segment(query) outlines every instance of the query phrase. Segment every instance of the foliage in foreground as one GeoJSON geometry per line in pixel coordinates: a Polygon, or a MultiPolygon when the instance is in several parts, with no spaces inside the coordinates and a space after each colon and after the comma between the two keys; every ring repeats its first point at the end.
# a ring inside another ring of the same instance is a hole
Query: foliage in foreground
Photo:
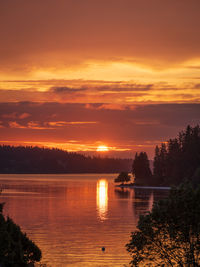
{"type": "Polygon", "coordinates": [[[0,265],[4,267],[11,266],[28,266],[29,263],[33,263],[36,261],[40,261],[41,257],[41,252],[39,248],[21,231],[20,227],[13,222],[8,216],[6,219],[2,213],[3,205],[4,204],[0,203],[0,265]]]}
{"type": "Polygon", "coordinates": [[[147,214],[140,217],[138,224],[138,231],[132,233],[130,242],[126,246],[128,251],[132,257],[131,266],[200,266],[200,187],[194,189],[189,185],[182,185],[178,188],[172,189],[168,198],[160,201],[154,204],[152,211],[147,214]]]}

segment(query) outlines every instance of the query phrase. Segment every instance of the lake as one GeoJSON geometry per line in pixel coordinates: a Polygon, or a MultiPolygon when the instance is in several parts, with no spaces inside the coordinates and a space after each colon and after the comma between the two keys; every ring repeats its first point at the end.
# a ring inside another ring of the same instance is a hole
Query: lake
{"type": "Polygon", "coordinates": [[[131,259],[125,248],[125,244],[129,241],[131,232],[135,231],[139,215],[151,210],[154,201],[167,195],[168,190],[134,189],[127,188],[125,189],[117,188],[113,182],[117,175],[111,174],[92,174],[36,175],[7,175],[0,174],[0,185],[3,190],[0,197],[0,201],[5,203],[4,214],[9,215],[36,244],[41,248],[43,256],[41,262],[53,267],[76,266],[128,266],[131,259]],[[106,247],[103,253],[101,247],[106,247]]]}

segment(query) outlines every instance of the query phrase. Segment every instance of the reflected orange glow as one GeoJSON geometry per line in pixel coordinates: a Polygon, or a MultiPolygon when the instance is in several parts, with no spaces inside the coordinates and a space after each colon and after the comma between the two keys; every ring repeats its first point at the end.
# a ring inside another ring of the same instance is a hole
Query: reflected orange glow
{"type": "Polygon", "coordinates": [[[103,179],[101,179],[97,182],[97,186],[96,197],[97,203],[98,217],[99,217],[101,221],[103,221],[107,219],[108,203],[108,184],[107,180],[103,179]]]}
{"type": "Polygon", "coordinates": [[[149,198],[148,206],[148,210],[151,211],[153,207],[154,200],[154,196],[153,192],[152,192],[149,198]]]}
{"type": "Polygon", "coordinates": [[[97,151],[108,151],[109,150],[107,146],[103,145],[101,145],[97,147],[97,151]]]}

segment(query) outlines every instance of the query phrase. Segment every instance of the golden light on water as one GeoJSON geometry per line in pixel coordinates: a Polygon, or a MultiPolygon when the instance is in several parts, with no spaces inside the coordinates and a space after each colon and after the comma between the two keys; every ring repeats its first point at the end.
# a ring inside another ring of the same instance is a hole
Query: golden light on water
{"type": "Polygon", "coordinates": [[[96,195],[97,205],[98,217],[99,217],[101,221],[103,221],[107,219],[108,203],[108,184],[107,180],[103,179],[99,179],[101,180],[98,180],[97,185],[96,195]]]}

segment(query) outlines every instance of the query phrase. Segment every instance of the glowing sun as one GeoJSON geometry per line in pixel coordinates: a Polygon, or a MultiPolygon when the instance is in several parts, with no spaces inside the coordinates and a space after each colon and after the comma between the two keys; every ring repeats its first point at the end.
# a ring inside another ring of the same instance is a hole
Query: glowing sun
{"type": "Polygon", "coordinates": [[[109,150],[107,146],[103,145],[101,145],[97,147],[97,151],[108,151],[109,150]]]}

